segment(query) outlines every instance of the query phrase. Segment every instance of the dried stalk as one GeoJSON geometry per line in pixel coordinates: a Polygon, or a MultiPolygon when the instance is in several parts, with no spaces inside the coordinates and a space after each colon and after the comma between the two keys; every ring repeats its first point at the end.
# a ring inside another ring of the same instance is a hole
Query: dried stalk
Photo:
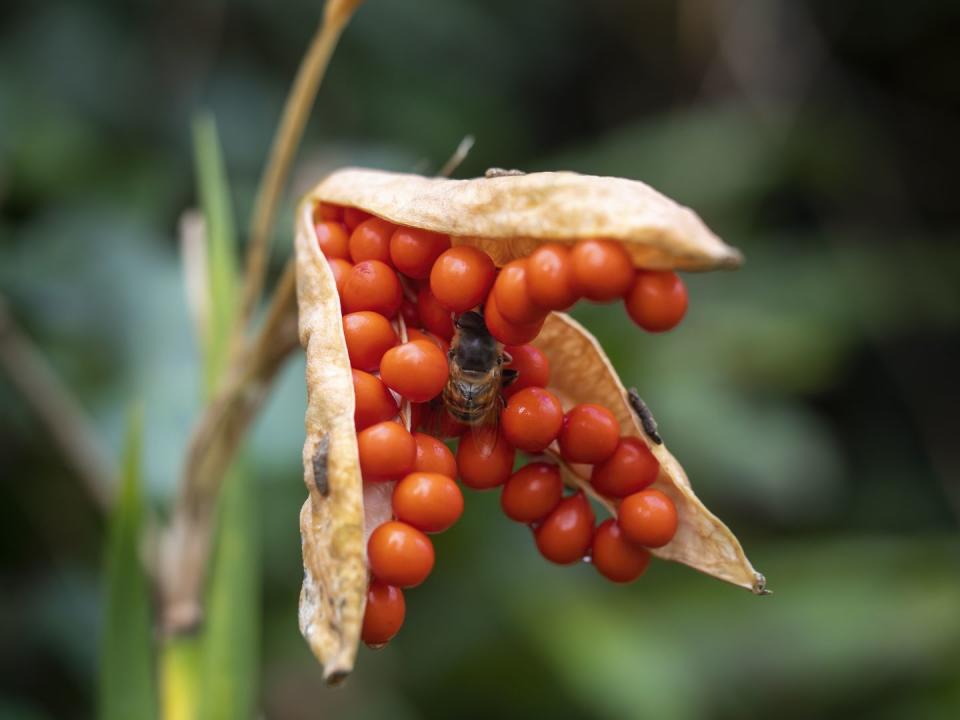
{"type": "Polygon", "coordinates": [[[232,364],[221,387],[209,404],[193,430],[180,483],[180,491],[171,525],[163,540],[160,571],[163,627],[170,634],[185,632],[196,626],[202,615],[202,591],[209,556],[216,499],[224,474],[267,396],[270,385],[285,360],[298,345],[294,263],[290,260],[278,285],[261,330],[232,364]]]}
{"type": "Polygon", "coordinates": [[[0,364],[6,371],[12,382],[46,428],[63,456],[74,469],[100,510],[108,510],[112,501],[116,471],[104,453],[90,420],[69,389],[65,386],[38,349],[17,326],[7,310],[6,302],[0,297],[0,364]]]}
{"type": "Polygon", "coordinates": [[[271,235],[277,211],[290,169],[319,87],[339,39],[357,3],[330,1],[327,6],[324,19],[317,30],[304,57],[287,100],[256,199],[252,217],[250,239],[246,259],[246,272],[241,309],[238,319],[238,338],[248,322],[262,292],[271,235]]]}

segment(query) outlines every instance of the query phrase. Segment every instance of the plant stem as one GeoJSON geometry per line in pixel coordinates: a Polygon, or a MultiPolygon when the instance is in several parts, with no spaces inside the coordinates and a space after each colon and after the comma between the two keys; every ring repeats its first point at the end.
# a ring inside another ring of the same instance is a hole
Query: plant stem
{"type": "Polygon", "coordinates": [[[46,428],[62,455],[74,469],[97,506],[104,511],[110,508],[115,490],[116,470],[106,457],[91,421],[70,390],[60,379],[40,351],[17,326],[7,309],[5,301],[0,296],[0,366],[6,371],[12,382],[46,428]]]}
{"type": "Polygon", "coordinates": [[[258,334],[235,359],[228,371],[224,382],[208,404],[192,432],[172,522],[163,540],[160,571],[163,629],[169,634],[179,634],[195,628],[202,618],[202,591],[209,559],[215,505],[225,472],[241,443],[250,424],[266,399],[269,387],[284,361],[298,347],[295,264],[290,260],[275,292],[264,323],[258,334]]]}
{"type": "Polygon", "coordinates": [[[246,257],[246,272],[241,309],[238,319],[237,337],[243,332],[262,292],[271,235],[277,211],[294,156],[298,148],[319,87],[341,34],[349,19],[349,13],[328,12],[316,32],[298,71],[283,111],[280,125],[274,138],[269,157],[256,197],[251,223],[250,239],[246,257]]]}

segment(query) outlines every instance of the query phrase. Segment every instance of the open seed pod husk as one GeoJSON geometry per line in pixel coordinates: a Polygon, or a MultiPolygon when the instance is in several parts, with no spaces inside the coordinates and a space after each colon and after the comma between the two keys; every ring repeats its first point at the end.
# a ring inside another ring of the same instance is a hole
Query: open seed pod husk
{"type": "MultiPolygon", "coordinates": [[[[367,585],[366,539],[373,528],[390,517],[390,483],[376,483],[364,488],[359,467],[351,370],[342,328],[340,304],[332,273],[316,242],[312,213],[319,201],[358,208],[395,223],[449,234],[454,244],[470,244],[486,251],[498,266],[525,255],[544,242],[572,243],[593,236],[623,241],[637,268],[704,270],[736,267],[742,260],[739,252],[720,241],[695,214],[640,182],[559,172],[453,180],[348,168],[328,176],[303,199],[297,211],[295,240],[300,340],[305,349],[308,404],[303,455],[304,481],[309,494],[300,515],[305,577],[300,595],[299,627],[331,683],[351,672],[359,643],[367,585]]],[[[617,416],[623,434],[635,435],[646,442],[662,465],[655,486],[676,502],[680,525],[674,540],[654,553],[759,593],[764,591],[764,579],[752,568],[735,536],[698,501],[680,465],[662,444],[653,443],[632,409],[622,384],[594,337],[566,315],[552,312],[534,343],[547,354],[551,367],[551,389],[567,407],[587,400],[605,405],[617,416]]],[[[566,468],[572,482],[591,491],[580,468],[566,468]]],[[[598,498],[614,512],[614,503],[598,498]]]]}

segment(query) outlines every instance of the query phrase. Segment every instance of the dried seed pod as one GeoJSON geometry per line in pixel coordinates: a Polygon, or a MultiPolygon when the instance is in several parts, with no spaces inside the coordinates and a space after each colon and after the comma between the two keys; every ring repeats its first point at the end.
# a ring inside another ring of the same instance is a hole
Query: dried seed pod
{"type": "MultiPolygon", "coordinates": [[[[703,270],[738,267],[742,257],[713,234],[694,213],[639,182],[566,173],[500,174],[472,180],[450,180],[348,168],[328,176],[301,201],[296,222],[297,289],[300,337],[307,356],[308,407],[305,420],[304,480],[309,496],[300,513],[305,575],[300,601],[300,629],[332,683],[351,671],[359,642],[367,585],[366,536],[390,516],[390,483],[362,485],[354,421],[353,381],[341,321],[341,308],[332,272],[315,242],[312,218],[316,204],[323,202],[359,209],[395,223],[450,235],[454,245],[466,244],[484,249],[498,265],[526,256],[542,242],[574,243],[586,237],[603,237],[622,241],[636,267],[664,269],[703,270]]],[[[674,499],[681,520],[675,539],[654,554],[681,562],[722,579],[762,593],[764,579],[752,569],[734,535],[697,500],[682,469],[663,444],[652,444],[632,411],[624,388],[594,338],[566,315],[551,313],[535,344],[547,353],[553,372],[550,387],[567,407],[578,402],[601,402],[615,414],[624,432],[643,439],[660,462],[660,474],[654,485],[674,499]]],[[[613,513],[616,506],[603,500],[613,513]]]]}
{"type": "Polygon", "coordinates": [[[625,179],[581,175],[569,172],[547,172],[456,180],[360,169],[343,169],[330,175],[311,191],[310,198],[362,209],[400,225],[412,226],[450,235],[454,244],[469,244],[485,250],[498,266],[531,253],[540,244],[548,241],[572,244],[583,238],[601,237],[622,241],[637,267],[666,270],[707,270],[738,267],[742,262],[741,254],[718,239],[692,210],[680,205],[643,183],[625,179]]]}

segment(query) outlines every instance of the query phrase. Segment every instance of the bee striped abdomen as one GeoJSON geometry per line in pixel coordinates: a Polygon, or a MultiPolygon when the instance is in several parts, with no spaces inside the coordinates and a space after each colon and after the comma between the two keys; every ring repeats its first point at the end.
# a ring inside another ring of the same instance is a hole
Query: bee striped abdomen
{"type": "Polygon", "coordinates": [[[477,386],[471,383],[453,380],[446,385],[443,392],[444,404],[451,416],[463,423],[470,425],[475,424],[483,419],[489,410],[489,399],[478,396],[477,386]]]}

